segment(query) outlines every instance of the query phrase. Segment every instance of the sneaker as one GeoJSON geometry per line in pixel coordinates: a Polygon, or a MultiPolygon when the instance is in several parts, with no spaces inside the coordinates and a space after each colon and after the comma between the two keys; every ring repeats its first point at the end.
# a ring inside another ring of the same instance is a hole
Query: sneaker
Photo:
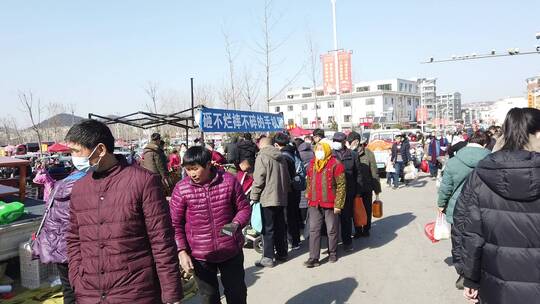
{"type": "Polygon", "coordinates": [[[256,262],[255,261],[255,266],[259,267],[263,268],[261,267],[271,268],[275,266],[275,264],[273,260],[269,258],[265,257],[264,257],[260,260],[256,262]]]}
{"type": "Polygon", "coordinates": [[[354,249],[352,244],[348,244],[350,245],[343,245],[344,247],[344,251],[347,252],[352,252],[354,249]]]}
{"type": "Polygon", "coordinates": [[[337,256],[333,255],[334,256],[330,256],[329,259],[329,263],[336,263],[338,260],[337,256]]]}
{"type": "Polygon", "coordinates": [[[276,261],[281,262],[286,262],[288,258],[287,255],[282,256],[276,255],[275,258],[276,261]]]}
{"type": "Polygon", "coordinates": [[[302,242],[297,243],[299,244],[293,244],[291,247],[292,250],[299,250],[301,246],[302,242]]]}
{"type": "Polygon", "coordinates": [[[367,231],[363,231],[361,236],[364,237],[369,237],[370,236],[370,232],[368,229],[367,231]]]}
{"type": "Polygon", "coordinates": [[[304,261],[304,266],[308,268],[312,268],[320,266],[320,264],[319,260],[315,259],[310,259],[312,258],[308,259],[305,263],[304,261]]]}

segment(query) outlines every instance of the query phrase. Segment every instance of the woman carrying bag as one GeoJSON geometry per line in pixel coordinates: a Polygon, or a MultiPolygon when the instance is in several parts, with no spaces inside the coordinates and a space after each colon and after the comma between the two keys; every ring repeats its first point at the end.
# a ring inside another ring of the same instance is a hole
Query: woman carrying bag
{"type": "Polygon", "coordinates": [[[307,171],[307,178],[306,197],[308,200],[308,214],[310,235],[309,236],[309,243],[310,255],[308,260],[303,264],[308,268],[320,266],[320,240],[323,221],[326,225],[328,240],[329,263],[337,262],[337,251],[339,219],[339,215],[345,204],[346,185],[345,172],[345,168],[336,158],[332,156],[332,151],[330,145],[324,141],[320,141],[315,148],[315,158],[311,161],[307,171]]]}

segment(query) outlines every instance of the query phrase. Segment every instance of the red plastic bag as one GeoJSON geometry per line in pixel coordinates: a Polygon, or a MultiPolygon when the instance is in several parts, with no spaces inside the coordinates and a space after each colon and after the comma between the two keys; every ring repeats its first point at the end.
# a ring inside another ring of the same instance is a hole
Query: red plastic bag
{"type": "Polygon", "coordinates": [[[355,226],[356,227],[361,227],[367,225],[367,215],[364,204],[363,203],[362,197],[358,196],[356,196],[354,200],[353,213],[353,218],[355,226]]]}
{"type": "Polygon", "coordinates": [[[425,234],[429,240],[431,240],[432,243],[436,243],[439,242],[439,241],[435,239],[434,234],[435,222],[430,222],[425,225],[424,230],[425,234]]]}
{"type": "Polygon", "coordinates": [[[421,171],[425,173],[429,173],[429,165],[427,161],[428,160],[422,160],[420,167],[421,171]]]}

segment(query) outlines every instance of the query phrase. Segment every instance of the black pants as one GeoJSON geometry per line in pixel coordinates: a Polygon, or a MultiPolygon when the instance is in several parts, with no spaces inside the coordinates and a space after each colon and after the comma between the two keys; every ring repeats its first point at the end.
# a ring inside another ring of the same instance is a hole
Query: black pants
{"type": "Polygon", "coordinates": [[[341,212],[340,217],[340,224],[341,236],[343,244],[347,246],[352,244],[352,234],[353,212],[353,208],[354,194],[347,194],[346,196],[345,205],[341,212]]]}
{"type": "Polygon", "coordinates": [[[243,263],[245,259],[242,252],[233,258],[220,263],[210,263],[193,259],[194,270],[196,279],[199,289],[199,293],[202,299],[201,303],[206,304],[214,304],[221,303],[220,298],[219,284],[217,279],[218,269],[221,275],[221,282],[224,288],[224,292],[227,303],[235,303],[242,304],[246,303],[247,293],[247,288],[245,282],[245,273],[243,263]]]}
{"type": "Polygon", "coordinates": [[[367,216],[367,225],[362,227],[356,227],[356,231],[359,232],[369,232],[371,228],[372,218],[372,210],[373,194],[374,193],[371,192],[367,193],[362,193],[361,195],[366,212],[367,216]]]}
{"type": "Polygon", "coordinates": [[[286,224],[284,211],[286,207],[263,207],[262,210],[263,232],[262,230],[263,238],[263,256],[269,258],[273,259],[276,253],[280,256],[286,256],[287,254],[286,224]]]}
{"type": "Polygon", "coordinates": [[[56,264],[59,274],[60,279],[62,284],[62,288],[64,300],[64,304],[75,304],[76,300],[74,291],[71,286],[69,280],[69,276],[68,265],[67,263],[65,264],[56,264]]]}
{"type": "Polygon", "coordinates": [[[291,238],[292,246],[294,247],[300,244],[300,220],[301,218],[299,204],[300,204],[301,192],[297,191],[293,191],[288,194],[288,198],[287,213],[287,226],[289,237],[291,238]]]}

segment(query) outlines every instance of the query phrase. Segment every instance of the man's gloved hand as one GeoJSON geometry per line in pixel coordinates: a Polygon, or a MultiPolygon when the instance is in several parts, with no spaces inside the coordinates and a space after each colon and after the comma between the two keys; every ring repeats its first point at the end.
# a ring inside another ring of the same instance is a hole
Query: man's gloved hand
{"type": "Polygon", "coordinates": [[[224,235],[233,236],[237,231],[239,227],[239,224],[233,222],[223,226],[221,230],[221,234],[224,235]]]}

